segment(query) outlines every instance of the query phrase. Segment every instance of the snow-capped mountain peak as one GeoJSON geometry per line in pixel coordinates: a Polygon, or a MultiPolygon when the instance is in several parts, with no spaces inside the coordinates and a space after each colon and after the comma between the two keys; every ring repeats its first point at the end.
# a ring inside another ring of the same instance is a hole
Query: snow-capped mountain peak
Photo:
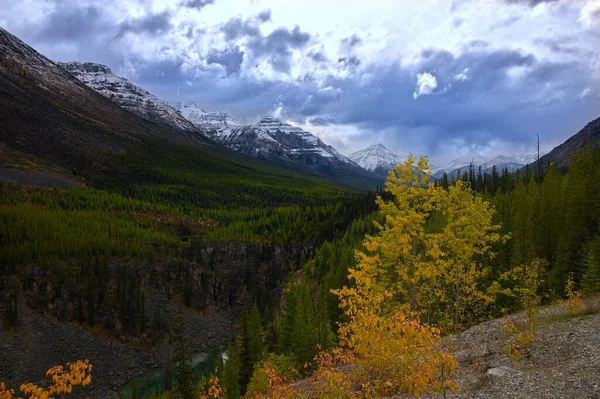
{"type": "Polygon", "coordinates": [[[216,125],[237,126],[242,124],[237,122],[226,113],[216,110],[210,111],[206,111],[198,106],[195,102],[191,101],[186,102],[179,102],[174,105],[184,117],[195,125],[201,127],[204,125],[216,125]]]}
{"type": "Polygon", "coordinates": [[[115,75],[109,67],[101,64],[93,63],[68,62],[58,64],[61,68],[74,76],[83,83],[124,108],[142,118],[164,126],[183,131],[196,131],[195,126],[183,117],[170,105],[137,85],[122,77],[115,75]]]}
{"type": "Polygon", "coordinates": [[[331,163],[356,165],[350,160],[339,153],[332,147],[324,143],[317,137],[299,127],[269,116],[264,116],[256,123],[252,125],[245,125],[238,122],[225,113],[218,111],[206,112],[193,102],[177,103],[176,106],[181,114],[213,139],[227,147],[246,154],[267,159],[274,159],[305,164],[310,166],[331,163]]]}
{"type": "Polygon", "coordinates": [[[382,144],[379,143],[349,155],[349,158],[364,169],[371,171],[381,170],[386,171],[396,165],[405,161],[406,159],[392,152],[382,144]]]}

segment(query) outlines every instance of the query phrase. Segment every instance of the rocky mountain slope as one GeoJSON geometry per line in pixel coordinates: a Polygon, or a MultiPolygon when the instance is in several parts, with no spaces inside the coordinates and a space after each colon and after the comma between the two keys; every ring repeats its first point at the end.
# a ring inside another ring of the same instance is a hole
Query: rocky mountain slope
{"type": "Polygon", "coordinates": [[[58,63],[59,66],[70,73],[86,85],[131,112],[142,118],[158,124],[178,130],[194,132],[198,129],[169,104],[128,80],[112,73],[111,69],[104,65],[93,63],[67,62],[69,63],[58,63]]]}
{"type": "Polygon", "coordinates": [[[378,173],[378,174],[387,175],[388,170],[392,168],[396,165],[405,161],[405,158],[394,153],[387,148],[382,144],[377,144],[351,154],[347,157],[350,159],[363,168],[363,169],[378,173]]]}
{"type": "MultiPolygon", "coordinates": [[[[5,30],[0,27],[0,141],[9,153],[17,151],[24,156],[22,165],[33,163],[32,159],[39,159],[51,166],[64,167],[68,170],[97,167],[102,164],[101,160],[108,154],[121,154],[141,138],[166,140],[172,143],[190,143],[189,134],[162,127],[139,118],[88,87],[72,75],[5,30]]],[[[11,178],[22,176],[26,180],[30,169],[12,166],[11,178]]],[[[195,133],[195,145],[200,141],[209,142],[199,133],[195,133]]]]}
{"type": "MultiPolygon", "coordinates": [[[[546,168],[549,163],[554,163],[559,169],[564,170],[568,167],[570,159],[574,152],[578,152],[587,145],[593,146],[600,144],[600,117],[590,122],[577,133],[545,155],[540,158],[540,163],[542,168],[546,168]]],[[[537,170],[537,162],[533,162],[530,166],[533,170],[537,170]]]]}

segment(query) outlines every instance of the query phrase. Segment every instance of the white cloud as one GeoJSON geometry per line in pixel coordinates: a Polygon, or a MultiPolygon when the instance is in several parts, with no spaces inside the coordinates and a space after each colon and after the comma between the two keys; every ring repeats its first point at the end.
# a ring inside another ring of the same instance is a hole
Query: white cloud
{"type": "Polygon", "coordinates": [[[467,80],[470,78],[468,74],[469,72],[469,68],[465,68],[464,70],[459,73],[454,75],[454,80],[459,81],[459,82],[467,80]]]}
{"type": "Polygon", "coordinates": [[[590,96],[591,92],[591,88],[590,87],[586,87],[586,88],[582,90],[578,96],[579,99],[584,99],[590,96]]]}
{"type": "Polygon", "coordinates": [[[284,108],[281,96],[278,96],[277,101],[274,105],[275,108],[271,115],[273,118],[280,119],[282,118],[284,112],[284,108]]]}
{"type": "Polygon", "coordinates": [[[433,75],[427,72],[417,74],[417,81],[415,85],[415,90],[413,94],[413,98],[416,99],[423,95],[431,95],[438,86],[437,78],[433,75]]]}

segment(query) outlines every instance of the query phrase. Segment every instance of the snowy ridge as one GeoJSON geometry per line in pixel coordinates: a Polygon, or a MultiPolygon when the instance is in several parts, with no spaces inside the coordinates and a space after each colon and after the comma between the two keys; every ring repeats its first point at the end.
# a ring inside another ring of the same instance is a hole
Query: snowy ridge
{"type": "Polygon", "coordinates": [[[202,109],[194,102],[179,103],[175,104],[181,114],[214,140],[231,149],[249,155],[266,159],[275,159],[308,165],[345,164],[356,166],[352,161],[341,154],[332,147],[324,143],[317,137],[301,128],[268,116],[263,117],[256,124],[246,125],[238,122],[222,111],[212,111],[208,112],[202,109]]]}
{"type": "Polygon", "coordinates": [[[195,125],[204,125],[208,124],[215,125],[221,125],[234,126],[241,125],[240,123],[234,120],[226,113],[216,110],[208,112],[202,109],[194,102],[179,102],[175,104],[175,108],[178,109],[182,116],[195,125]]]}
{"type": "Polygon", "coordinates": [[[69,63],[57,63],[61,68],[70,73],[86,85],[131,112],[142,118],[164,126],[183,131],[196,131],[195,126],[187,120],[174,108],[166,102],[153,95],[147,91],[124,78],[113,74],[110,68],[104,65],[93,63],[67,62],[69,63]]]}
{"type": "Polygon", "coordinates": [[[537,155],[527,154],[517,154],[513,156],[499,155],[491,157],[486,157],[478,155],[466,155],[454,160],[444,167],[433,170],[433,178],[437,179],[442,177],[445,172],[450,178],[455,176],[460,173],[468,172],[472,163],[477,174],[481,167],[481,172],[491,174],[494,165],[499,175],[506,169],[511,173],[516,171],[533,162],[537,159],[537,155]]]}
{"type": "Polygon", "coordinates": [[[287,141],[291,151],[298,154],[305,153],[313,153],[345,163],[354,164],[351,160],[341,154],[331,146],[325,144],[319,138],[297,126],[294,126],[271,117],[266,116],[253,126],[266,132],[277,141],[276,136],[280,136],[280,141],[287,141]],[[297,137],[302,141],[292,140],[288,140],[292,137],[297,137]],[[282,134],[289,136],[286,140],[280,135],[282,134]]]}
{"type": "Polygon", "coordinates": [[[382,171],[386,171],[392,168],[396,165],[405,161],[406,159],[392,152],[382,144],[377,144],[349,155],[349,158],[364,169],[371,171],[381,170],[382,171]]]}

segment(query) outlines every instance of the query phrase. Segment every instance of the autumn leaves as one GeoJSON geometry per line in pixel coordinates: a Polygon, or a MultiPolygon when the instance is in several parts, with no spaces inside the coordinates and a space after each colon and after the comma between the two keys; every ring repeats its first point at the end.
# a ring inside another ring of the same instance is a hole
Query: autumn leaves
{"type": "MultiPolygon", "coordinates": [[[[91,375],[92,367],[88,360],[79,360],[72,363],[67,363],[66,367],[59,365],[53,367],[47,371],[46,375],[51,381],[37,384],[31,383],[25,383],[20,386],[20,391],[30,399],[51,399],[57,397],[61,397],[65,394],[70,394],[75,386],[86,386],[90,384],[92,379],[91,375]]],[[[18,398],[14,394],[14,390],[7,388],[4,384],[0,382],[0,399],[14,399],[18,398]]]]}

